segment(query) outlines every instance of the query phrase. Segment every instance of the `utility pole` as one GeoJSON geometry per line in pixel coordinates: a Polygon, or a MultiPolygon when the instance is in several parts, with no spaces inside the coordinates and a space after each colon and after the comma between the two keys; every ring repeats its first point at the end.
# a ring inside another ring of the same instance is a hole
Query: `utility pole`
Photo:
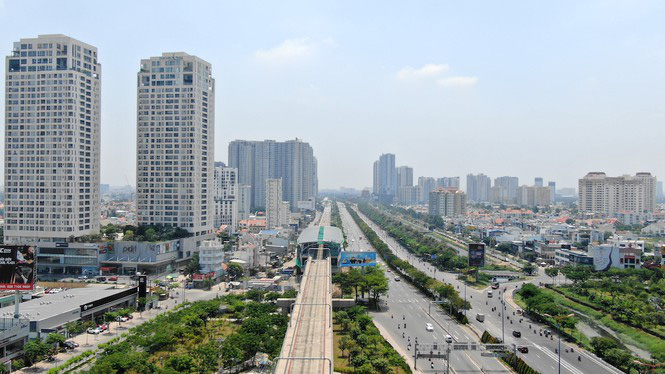
{"type": "Polygon", "coordinates": [[[501,313],[502,331],[502,344],[505,344],[504,325],[505,313],[505,307],[504,302],[505,304],[505,299],[502,299],[501,302],[501,313]]]}
{"type": "Polygon", "coordinates": [[[447,361],[446,374],[450,374],[450,352],[451,354],[450,344],[448,344],[447,347],[447,361]]]}
{"type": "MultiPolygon", "coordinates": [[[[466,287],[467,289],[466,282],[466,278],[464,280],[464,295],[465,300],[464,309],[464,314],[466,318],[467,316],[467,292],[466,287]]],[[[464,276],[466,277],[466,275],[464,276]]]]}
{"type": "Polygon", "coordinates": [[[418,349],[418,345],[417,341],[415,341],[414,346],[414,370],[417,370],[417,363],[418,349]]]}

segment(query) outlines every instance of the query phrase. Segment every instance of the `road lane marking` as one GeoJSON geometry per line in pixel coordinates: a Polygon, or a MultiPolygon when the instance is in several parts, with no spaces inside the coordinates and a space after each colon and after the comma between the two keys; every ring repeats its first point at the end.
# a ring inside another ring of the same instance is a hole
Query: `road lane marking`
{"type": "MultiPolygon", "coordinates": [[[[539,349],[548,356],[558,363],[559,359],[559,355],[551,351],[547,348],[534,343],[534,346],[539,349]]],[[[561,358],[561,366],[569,370],[570,371],[575,374],[584,374],[584,373],[576,368],[571,364],[566,361],[564,360],[566,359],[561,358]]]]}

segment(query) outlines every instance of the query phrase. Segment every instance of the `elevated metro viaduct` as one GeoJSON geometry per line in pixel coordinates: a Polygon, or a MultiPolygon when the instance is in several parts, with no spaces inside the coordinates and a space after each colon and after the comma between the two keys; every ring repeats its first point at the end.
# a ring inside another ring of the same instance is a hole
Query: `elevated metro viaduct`
{"type": "Polygon", "coordinates": [[[318,226],[314,226],[303,230],[298,240],[297,256],[296,265],[303,273],[300,285],[300,289],[295,301],[291,306],[291,315],[283,346],[277,361],[274,373],[285,374],[301,374],[310,373],[333,374],[333,340],[332,317],[333,308],[332,293],[332,270],[331,259],[338,257],[342,248],[343,236],[341,230],[330,226],[331,208],[329,202],[325,207],[318,226]]]}

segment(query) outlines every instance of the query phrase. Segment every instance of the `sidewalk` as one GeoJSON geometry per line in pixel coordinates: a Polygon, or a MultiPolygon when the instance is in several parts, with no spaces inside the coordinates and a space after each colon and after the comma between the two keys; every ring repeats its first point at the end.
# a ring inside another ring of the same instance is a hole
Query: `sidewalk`
{"type": "Polygon", "coordinates": [[[394,339],[390,333],[375,319],[373,317],[373,322],[379,331],[381,335],[398,353],[404,357],[407,363],[411,369],[414,373],[423,373],[422,371],[414,369],[414,363],[413,354],[411,354],[407,351],[404,351],[398,343],[394,339]]]}

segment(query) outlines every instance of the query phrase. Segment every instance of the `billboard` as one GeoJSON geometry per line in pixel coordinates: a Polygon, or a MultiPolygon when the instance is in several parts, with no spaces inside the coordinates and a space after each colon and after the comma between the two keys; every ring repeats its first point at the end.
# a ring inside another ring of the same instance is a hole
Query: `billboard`
{"type": "Polygon", "coordinates": [[[339,267],[357,267],[376,266],[376,252],[354,252],[342,251],[340,254],[339,263],[339,267]]]}
{"type": "Polygon", "coordinates": [[[36,265],[36,258],[35,247],[31,246],[3,245],[0,248],[0,290],[32,290],[34,287],[34,281],[36,265]]]}
{"type": "Polygon", "coordinates": [[[469,266],[474,267],[483,267],[485,264],[485,243],[469,243],[468,246],[468,260],[469,266]]]}

